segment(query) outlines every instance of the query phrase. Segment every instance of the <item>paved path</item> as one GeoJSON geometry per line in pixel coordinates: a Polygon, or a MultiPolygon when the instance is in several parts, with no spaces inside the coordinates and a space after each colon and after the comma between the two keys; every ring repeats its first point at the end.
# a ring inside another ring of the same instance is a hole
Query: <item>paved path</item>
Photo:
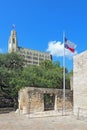
{"type": "Polygon", "coordinates": [[[33,117],[22,115],[17,114],[14,112],[9,112],[11,113],[0,114],[0,130],[87,130],[87,119],[80,120],[76,120],[78,119],[74,116],[60,116],[62,115],[47,117],[33,117]]]}

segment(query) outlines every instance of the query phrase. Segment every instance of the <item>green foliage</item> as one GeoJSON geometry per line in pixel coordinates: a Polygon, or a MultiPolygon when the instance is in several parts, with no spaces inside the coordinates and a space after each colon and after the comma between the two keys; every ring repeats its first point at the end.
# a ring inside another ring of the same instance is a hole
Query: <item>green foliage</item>
{"type": "MultiPolygon", "coordinates": [[[[21,78],[22,80],[21,85],[24,86],[36,87],[40,87],[45,88],[43,87],[48,88],[55,88],[62,89],[63,87],[63,70],[60,66],[59,62],[52,63],[51,61],[42,61],[40,64],[40,66],[31,66],[25,67],[23,71],[22,72],[21,78]]],[[[68,78],[66,78],[67,83],[67,87],[65,88],[69,88],[70,86],[68,80],[68,78]]]]}
{"type": "MultiPolygon", "coordinates": [[[[32,87],[53,88],[62,89],[63,87],[63,68],[61,67],[59,62],[55,62],[53,63],[50,61],[42,61],[39,66],[30,65],[25,67],[24,66],[24,60],[18,55],[14,53],[10,53],[12,54],[0,54],[0,91],[4,92],[4,95],[8,97],[13,99],[14,101],[17,100],[18,91],[23,87],[32,87]]],[[[66,88],[70,88],[70,74],[69,76],[68,71],[66,67],[66,88]]]]}
{"type": "Polygon", "coordinates": [[[23,59],[18,55],[14,53],[10,53],[12,54],[0,54],[0,89],[4,95],[6,97],[10,98],[14,100],[17,98],[17,91],[18,93],[17,87],[18,81],[21,75],[23,68],[23,59]]]}

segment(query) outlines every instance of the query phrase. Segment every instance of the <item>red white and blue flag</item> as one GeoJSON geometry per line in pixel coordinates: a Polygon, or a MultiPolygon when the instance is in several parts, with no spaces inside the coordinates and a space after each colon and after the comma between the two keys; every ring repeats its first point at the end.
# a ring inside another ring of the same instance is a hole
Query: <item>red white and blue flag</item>
{"type": "Polygon", "coordinates": [[[72,42],[70,41],[66,38],[65,37],[64,47],[74,53],[75,51],[76,45],[72,42]]]}

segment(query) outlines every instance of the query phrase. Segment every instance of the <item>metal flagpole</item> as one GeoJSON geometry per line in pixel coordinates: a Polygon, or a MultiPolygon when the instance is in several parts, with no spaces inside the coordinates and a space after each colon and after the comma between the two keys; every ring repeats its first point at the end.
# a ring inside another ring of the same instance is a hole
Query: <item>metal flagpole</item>
{"type": "Polygon", "coordinates": [[[63,116],[65,113],[66,104],[65,97],[65,32],[63,32],[63,39],[64,49],[63,62],[63,116]]]}

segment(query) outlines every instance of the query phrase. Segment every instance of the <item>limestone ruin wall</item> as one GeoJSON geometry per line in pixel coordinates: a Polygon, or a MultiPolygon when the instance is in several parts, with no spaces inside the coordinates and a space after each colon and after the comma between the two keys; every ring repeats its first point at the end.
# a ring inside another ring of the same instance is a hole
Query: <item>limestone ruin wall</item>
{"type": "Polygon", "coordinates": [[[87,51],[85,51],[81,53],[76,55],[75,57],[74,55],[73,61],[74,59],[73,70],[73,106],[75,115],[77,113],[78,113],[79,108],[81,110],[83,110],[81,109],[86,110],[86,114],[87,112],[87,51]]]}
{"type": "MultiPolygon", "coordinates": [[[[19,106],[19,111],[22,113],[30,113],[39,112],[43,112],[44,110],[44,94],[50,94],[52,96],[53,94],[55,98],[54,103],[54,110],[62,109],[63,105],[63,91],[60,89],[54,89],[42,88],[30,87],[26,87],[24,88],[19,91],[19,100],[18,98],[19,106]]],[[[66,90],[66,107],[67,109],[71,109],[72,107],[72,103],[73,101],[72,102],[73,97],[72,99],[73,92],[70,90],[66,90]]]]}

